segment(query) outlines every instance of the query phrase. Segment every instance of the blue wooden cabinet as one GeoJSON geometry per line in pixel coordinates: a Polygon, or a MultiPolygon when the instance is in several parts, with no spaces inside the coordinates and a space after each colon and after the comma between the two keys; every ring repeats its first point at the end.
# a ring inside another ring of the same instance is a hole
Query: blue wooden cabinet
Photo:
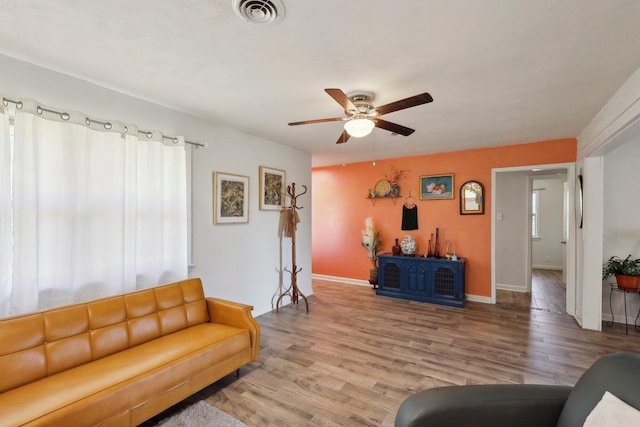
{"type": "Polygon", "coordinates": [[[461,258],[455,261],[443,259],[427,258],[419,256],[413,257],[388,254],[378,255],[378,288],[375,294],[458,307],[463,307],[465,294],[465,261],[461,258]]]}

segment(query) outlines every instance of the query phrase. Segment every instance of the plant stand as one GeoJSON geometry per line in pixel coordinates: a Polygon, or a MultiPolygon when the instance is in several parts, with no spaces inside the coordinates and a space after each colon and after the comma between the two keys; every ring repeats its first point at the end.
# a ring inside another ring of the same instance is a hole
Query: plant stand
{"type": "MultiPolygon", "coordinates": [[[[630,293],[634,294],[637,292],[623,289],[619,288],[616,283],[610,283],[610,298],[609,303],[611,315],[611,321],[606,322],[608,326],[612,326],[614,322],[614,316],[612,308],[612,296],[615,291],[623,293],[624,302],[624,306],[625,316],[624,320],[625,324],[625,334],[628,335],[627,310],[626,296],[630,293]]],[[[634,324],[636,331],[640,332],[640,328],[638,324],[638,319],[640,316],[640,308],[638,312],[635,319],[634,324]]]]}
{"type": "Polygon", "coordinates": [[[306,306],[306,311],[308,314],[309,310],[307,297],[298,289],[297,282],[297,273],[303,269],[296,266],[296,225],[297,221],[295,219],[297,209],[302,209],[302,207],[297,206],[297,198],[301,196],[307,192],[307,187],[302,185],[304,191],[296,196],[295,183],[293,183],[287,187],[287,194],[291,200],[289,209],[289,217],[291,230],[292,252],[292,266],[291,271],[285,267],[284,270],[291,274],[291,284],[285,291],[280,294],[276,302],[276,312],[278,312],[278,308],[284,296],[290,296],[292,304],[297,305],[301,296],[304,301],[306,306]]]}

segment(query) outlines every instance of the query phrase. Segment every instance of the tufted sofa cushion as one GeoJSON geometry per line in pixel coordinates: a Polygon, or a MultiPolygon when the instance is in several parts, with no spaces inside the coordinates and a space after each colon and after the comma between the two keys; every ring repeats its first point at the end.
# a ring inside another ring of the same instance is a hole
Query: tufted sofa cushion
{"type": "Polygon", "coordinates": [[[259,326],[250,315],[250,306],[212,298],[205,299],[200,279],[191,279],[168,285],[46,311],[0,320],[0,424],[4,426],[39,425],[135,425],[245,364],[258,358],[259,326]]]}
{"type": "Polygon", "coordinates": [[[101,419],[105,408],[111,412],[115,407],[122,412],[142,398],[147,399],[177,380],[185,380],[208,366],[214,366],[237,352],[249,351],[247,345],[249,338],[248,331],[223,325],[207,323],[172,334],[103,358],[95,362],[82,365],[4,393],[0,410],[0,417],[3,425],[20,425],[32,419],[49,416],[45,424],[55,424],[58,420],[50,415],[59,408],[67,407],[63,418],[68,421],[69,413],[74,411],[73,405],[78,401],[76,417],[86,422],[91,417],[96,417],[96,422],[101,419]],[[94,396],[97,404],[87,416],[86,402],[82,402],[88,396],[94,396]],[[152,374],[156,371],[153,383],[146,386],[140,379],[152,374]],[[22,406],[19,412],[12,410],[13,404],[22,406]],[[166,378],[159,374],[164,371],[166,378]],[[189,360],[188,364],[179,362],[189,360]]]}
{"type": "Polygon", "coordinates": [[[186,328],[209,321],[205,298],[200,281],[194,279],[173,284],[95,301],[13,318],[0,322],[0,371],[9,374],[0,376],[0,393],[20,386],[70,369],[186,328]]]}

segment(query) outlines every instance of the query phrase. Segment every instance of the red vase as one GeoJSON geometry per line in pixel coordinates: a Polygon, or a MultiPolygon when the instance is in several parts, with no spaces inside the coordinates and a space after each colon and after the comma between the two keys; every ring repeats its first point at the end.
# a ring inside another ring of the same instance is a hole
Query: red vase
{"type": "Polygon", "coordinates": [[[401,252],[402,251],[400,246],[398,238],[396,238],[395,241],[395,245],[392,246],[392,251],[393,255],[399,255],[401,252]]]}

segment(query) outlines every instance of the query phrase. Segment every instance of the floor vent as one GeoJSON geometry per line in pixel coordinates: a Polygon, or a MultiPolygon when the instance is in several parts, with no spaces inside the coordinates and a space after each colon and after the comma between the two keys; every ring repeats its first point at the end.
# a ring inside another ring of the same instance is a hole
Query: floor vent
{"type": "Polygon", "coordinates": [[[284,16],[284,7],[280,0],[234,0],[234,10],[237,15],[247,22],[255,24],[269,24],[279,22],[284,16]]]}

